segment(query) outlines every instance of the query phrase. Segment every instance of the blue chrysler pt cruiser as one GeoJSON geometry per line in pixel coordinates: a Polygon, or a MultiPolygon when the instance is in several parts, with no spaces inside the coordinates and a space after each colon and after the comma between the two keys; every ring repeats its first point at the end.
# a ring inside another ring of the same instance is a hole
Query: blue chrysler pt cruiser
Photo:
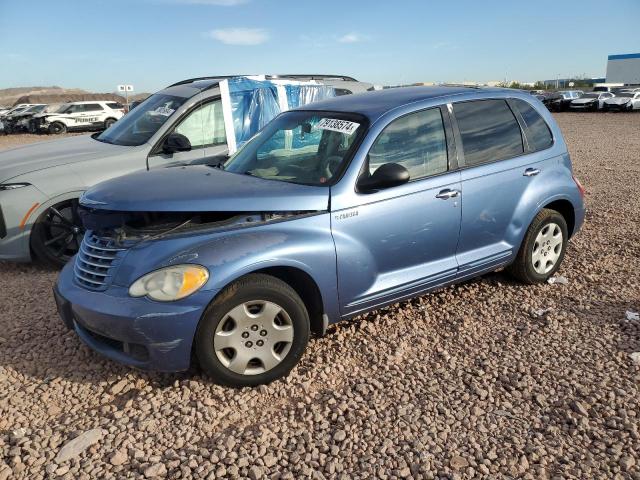
{"type": "Polygon", "coordinates": [[[569,154],[560,130],[544,106],[532,96],[511,90],[446,87],[412,87],[366,93],[324,101],[281,114],[223,164],[179,167],[132,174],[99,184],[83,195],[80,212],[86,232],[80,251],[61,273],[54,291],[59,312],[67,326],[92,348],[114,360],[140,368],[168,371],[187,370],[193,358],[218,383],[231,386],[253,386],[285,376],[302,357],[311,333],[322,334],[331,323],[505,266],[520,281],[531,284],[545,281],[560,268],[569,238],[579,230],[584,218],[583,189],[573,175],[569,154]]]}

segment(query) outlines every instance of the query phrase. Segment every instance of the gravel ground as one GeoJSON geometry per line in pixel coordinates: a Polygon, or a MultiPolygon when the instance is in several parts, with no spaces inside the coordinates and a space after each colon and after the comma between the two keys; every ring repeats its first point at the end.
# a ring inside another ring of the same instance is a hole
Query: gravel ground
{"type": "Polygon", "coordinates": [[[640,213],[640,114],[557,114],[568,143],[578,177],[586,187],[589,212],[584,229],[570,244],[561,273],[569,283],[523,287],[499,273],[374,312],[331,329],[326,338],[313,340],[301,363],[286,380],[254,389],[230,390],[212,384],[196,370],[180,375],[141,373],[115,364],[90,351],[59,322],[50,292],[56,274],[33,266],[0,264],[0,480],[8,478],[212,478],[223,477],[274,478],[515,478],[640,479],[640,358],[637,365],[629,354],[640,350],[640,321],[626,311],[640,312],[640,233],[637,226],[640,213]]]}

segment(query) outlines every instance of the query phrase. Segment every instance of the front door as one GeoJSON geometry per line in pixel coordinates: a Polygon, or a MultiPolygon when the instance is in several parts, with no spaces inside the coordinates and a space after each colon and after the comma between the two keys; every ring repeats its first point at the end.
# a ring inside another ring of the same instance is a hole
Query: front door
{"type": "Polygon", "coordinates": [[[339,294],[342,315],[354,314],[416,293],[455,277],[457,270],[455,255],[461,219],[460,192],[460,173],[449,168],[449,158],[453,149],[448,150],[442,112],[438,107],[407,114],[391,122],[380,134],[369,152],[367,169],[370,175],[384,163],[399,163],[410,172],[410,181],[405,184],[371,193],[360,193],[357,206],[332,212],[332,232],[336,246],[339,294]]]}
{"type": "Polygon", "coordinates": [[[149,156],[149,168],[184,165],[205,164],[217,163],[225,158],[228,151],[224,123],[222,113],[222,105],[220,99],[209,101],[204,101],[194,108],[171,129],[171,133],[178,133],[187,137],[191,145],[191,150],[183,152],[178,152],[167,154],[161,151],[161,147],[149,156]]]}

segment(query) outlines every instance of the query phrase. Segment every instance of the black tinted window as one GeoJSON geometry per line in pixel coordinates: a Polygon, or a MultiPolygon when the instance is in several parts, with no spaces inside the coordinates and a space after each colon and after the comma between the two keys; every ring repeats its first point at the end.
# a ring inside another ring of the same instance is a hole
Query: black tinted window
{"type": "Polygon", "coordinates": [[[551,146],[553,142],[551,131],[546,123],[539,113],[527,102],[519,99],[514,99],[513,101],[528,128],[527,139],[530,146],[534,151],[542,150],[551,146]]]}
{"type": "Polygon", "coordinates": [[[447,148],[442,117],[440,109],[434,108],[409,114],[391,122],[380,134],[369,152],[369,173],[373,174],[381,165],[388,163],[397,163],[405,167],[409,172],[411,180],[442,173],[448,169],[447,154],[447,148]]]}
{"type": "Polygon", "coordinates": [[[505,159],[519,155],[524,152],[520,127],[506,102],[502,100],[482,100],[453,104],[454,113],[459,127],[463,146],[465,162],[468,166],[505,159]]]}
{"type": "Polygon", "coordinates": [[[114,102],[110,102],[106,104],[109,108],[114,109],[121,109],[124,107],[119,103],[114,102]]]}

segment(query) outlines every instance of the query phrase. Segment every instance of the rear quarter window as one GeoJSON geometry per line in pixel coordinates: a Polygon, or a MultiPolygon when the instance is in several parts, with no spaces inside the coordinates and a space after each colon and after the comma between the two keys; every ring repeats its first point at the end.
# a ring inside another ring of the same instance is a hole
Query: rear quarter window
{"type": "Polygon", "coordinates": [[[540,114],[526,101],[519,99],[512,99],[513,103],[527,126],[527,140],[531,149],[535,151],[543,150],[552,146],[553,140],[550,128],[540,114]]]}
{"type": "Polygon", "coordinates": [[[490,99],[457,103],[453,105],[454,114],[460,133],[466,166],[472,166],[502,160],[524,154],[523,142],[520,127],[513,113],[505,100],[496,100],[490,99]]]}

